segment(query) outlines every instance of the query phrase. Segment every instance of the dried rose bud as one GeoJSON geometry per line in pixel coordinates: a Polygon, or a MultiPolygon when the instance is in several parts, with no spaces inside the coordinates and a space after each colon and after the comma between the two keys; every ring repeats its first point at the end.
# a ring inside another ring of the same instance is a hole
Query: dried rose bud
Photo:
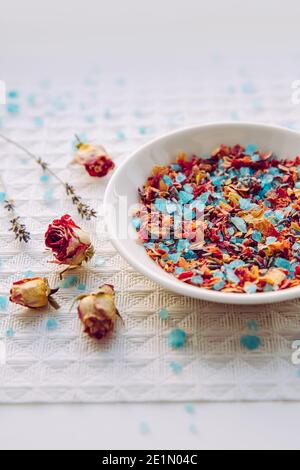
{"type": "Polygon", "coordinates": [[[57,289],[51,290],[49,286],[47,278],[33,278],[31,279],[25,279],[18,281],[14,283],[10,292],[10,301],[17,304],[30,308],[39,308],[46,307],[49,303],[56,308],[58,308],[58,304],[50,297],[59,290],[57,289]]]}
{"type": "Polygon", "coordinates": [[[78,297],[79,302],[78,309],[78,315],[85,328],[84,332],[94,339],[100,340],[113,330],[117,316],[119,315],[115,303],[115,292],[113,286],[106,284],[99,288],[96,292],[78,297]]]}
{"type": "Polygon", "coordinates": [[[80,266],[84,261],[87,262],[94,256],[94,250],[89,234],[75,224],[70,215],[66,215],[58,220],[54,220],[52,224],[49,227],[45,235],[45,245],[52,250],[58,264],[65,264],[71,266],[80,266]]]}
{"type": "Polygon", "coordinates": [[[104,177],[111,171],[116,167],[114,163],[106,151],[102,146],[79,142],[77,146],[77,152],[74,157],[74,161],[84,166],[87,172],[93,177],[104,177]]]}

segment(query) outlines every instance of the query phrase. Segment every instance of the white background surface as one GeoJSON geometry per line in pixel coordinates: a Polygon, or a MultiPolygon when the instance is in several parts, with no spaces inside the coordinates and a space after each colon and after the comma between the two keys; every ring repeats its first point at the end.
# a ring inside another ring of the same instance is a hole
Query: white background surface
{"type": "Polygon", "coordinates": [[[231,59],[238,57],[266,58],[265,67],[268,67],[268,59],[273,56],[278,58],[278,69],[283,55],[299,52],[299,20],[300,6],[298,0],[253,0],[247,3],[236,0],[153,0],[149,2],[145,0],[127,0],[123,2],[119,0],[63,0],[54,0],[42,3],[37,0],[27,0],[23,2],[16,0],[1,0],[0,36],[1,52],[0,59],[1,73],[5,75],[8,70],[16,70],[25,76],[44,73],[50,69],[58,78],[61,73],[61,68],[72,73],[91,63],[129,70],[146,66],[152,71],[148,79],[161,73],[161,66],[169,68],[173,65],[178,75],[186,68],[201,63],[204,56],[213,54],[226,56],[231,59]]]}
{"type": "MultiPolygon", "coordinates": [[[[50,2],[5,0],[1,2],[0,27],[0,79],[5,79],[13,73],[23,74],[28,80],[36,74],[40,76],[49,70],[59,77],[63,66],[71,73],[93,62],[114,68],[133,68],[146,65],[156,76],[162,65],[175,68],[180,74],[185,67],[201,63],[202,55],[215,53],[230,57],[266,57],[265,67],[270,56],[277,56],[279,67],[282,57],[289,53],[297,54],[299,41],[299,0],[254,0],[250,2],[235,0],[163,0],[142,1],[138,0],[109,0],[63,1],[54,0],[50,2]]],[[[0,406],[0,448],[124,448],[292,448],[299,447],[298,426],[300,415],[300,404],[199,404],[195,416],[187,415],[183,405],[114,405],[0,406]],[[146,436],[140,435],[139,426],[144,420],[150,426],[150,433],[146,436]],[[194,423],[198,427],[198,435],[191,435],[188,427],[194,423]]]]}
{"type": "Polygon", "coordinates": [[[21,406],[0,408],[0,448],[11,449],[19,448],[26,449],[111,449],[166,449],[170,450],[187,449],[299,449],[299,428],[300,404],[199,404],[196,408],[196,414],[192,416],[186,413],[182,404],[132,405],[113,405],[97,405],[21,406]],[[146,436],[139,433],[140,422],[146,422],[150,431],[146,436]],[[191,423],[197,426],[198,432],[194,436],[189,430],[191,423]]]}

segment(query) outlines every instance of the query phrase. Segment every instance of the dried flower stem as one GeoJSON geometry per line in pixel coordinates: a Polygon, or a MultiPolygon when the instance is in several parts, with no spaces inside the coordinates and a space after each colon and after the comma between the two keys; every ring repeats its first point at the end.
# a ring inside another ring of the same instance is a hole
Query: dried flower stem
{"type": "MultiPolygon", "coordinates": [[[[12,216],[12,219],[10,219],[10,223],[11,227],[9,230],[15,234],[15,238],[21,242],[28,243],[31,238],[30,232],[27,229],[25,225],[21,223],[20,218],[16,213],[15,204],[13,200],[8,199],[4,201],[4,208],[7,210],[8,214],[12,216]]],[[[2,177],[0,175],[0,182],[3,189],[7,197],[7,190],[2,177]]]]}
{"type": "Polygon", "coordinates": [[[83,202],[82,198],[77,194],[75,188],[68,183],[64,182],[49,166],[49,165],[26,148],[22,145],[7,137],[1,134],[0,133],[0,138],[18,148],[24,152],[40,166],[43,170],[43,171],[47,172],[57,180],[64,188],[68,196],[71,197],[72,202],[77,208],[79,215],[83,218],[90,220],[94,217],[97,217],[97,212],[93,209],[83,202]]]}

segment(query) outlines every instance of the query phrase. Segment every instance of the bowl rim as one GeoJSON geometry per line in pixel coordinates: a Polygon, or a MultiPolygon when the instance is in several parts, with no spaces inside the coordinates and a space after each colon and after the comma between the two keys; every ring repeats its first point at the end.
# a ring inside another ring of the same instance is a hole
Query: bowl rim
{"type": "MultiPolygon", "coordinates": [[[[123,258],[136,270],[156,283],[162,286],[166,289],[181,295],[201,300],[225,304],[255,305],[276,303],[295,299],[300,297],[300,286],[272,292],[268,293],[243,294],[216,291],[190,285],[179,281],[175,283],[175,278],[170,275],[170,279],[161,277],[156,272],[149,269],[137,259],[131,256],[129,251],[126,250],[122,242],[116,235],[116,227],[114,223],[114,218],[107,217],[106,223],[110,241],[123,258]]],[[[113,174],[107,186],[104,197],[104,208],[109,206],[111,200],[115,184],[119,176],[126,168],[129,162],[136,157],[136,155],[165,139],[192,131],[203,130],[215,127],[257,127],[257,128],[283,132],[287,134],[300,137],[300,133],[294,130],[286,128],[281,126],[256,122],[251,122],[243,121],[241,122],[219,121],[184,127],[164,134],[151,140],[138,148],[128,156],[123,161],[113,174]]]]}

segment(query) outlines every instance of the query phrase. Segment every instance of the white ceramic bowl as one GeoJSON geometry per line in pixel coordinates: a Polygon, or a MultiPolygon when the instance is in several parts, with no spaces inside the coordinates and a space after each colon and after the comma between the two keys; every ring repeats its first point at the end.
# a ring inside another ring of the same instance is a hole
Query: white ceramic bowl
{"type": "MultiPolygon", "coordinates": [[[[105,196],[105,207],[113,204],[116,210],[120,196],[127,196],[127,204],[120,209],[124,221],[131,227],[131,218],[127,208],[139,202],[138,193],[138,188],[143,186],[154,165],[167,165],[174,162],[179,151],[183,151],[188,154],[195,154],[200,157],[209,153],[220,144],[235,145],[256,144],[263,152],[272,151],[280,158],[292,158],[300,154],[300,134],[294,131],[278,127],[260,124],[244,123],[217,123],[183,129],[176,131],[152,141],[135,152],[117,169],[109,183],[105,196]]],[[[214,302],[232,304],[262,304],[283,301],[300,297],[300,287],[270,293],[240,294],[218,292],[186,284],[167,273],[154,262],[147,254],[143,246],[133,239],[120,234],[119,229],[120,220],[116,217],[108,216],[107,221],[109,233],[112,242],[121,255],[138,271],[167,289],[186,296],[214,302]]]]}

